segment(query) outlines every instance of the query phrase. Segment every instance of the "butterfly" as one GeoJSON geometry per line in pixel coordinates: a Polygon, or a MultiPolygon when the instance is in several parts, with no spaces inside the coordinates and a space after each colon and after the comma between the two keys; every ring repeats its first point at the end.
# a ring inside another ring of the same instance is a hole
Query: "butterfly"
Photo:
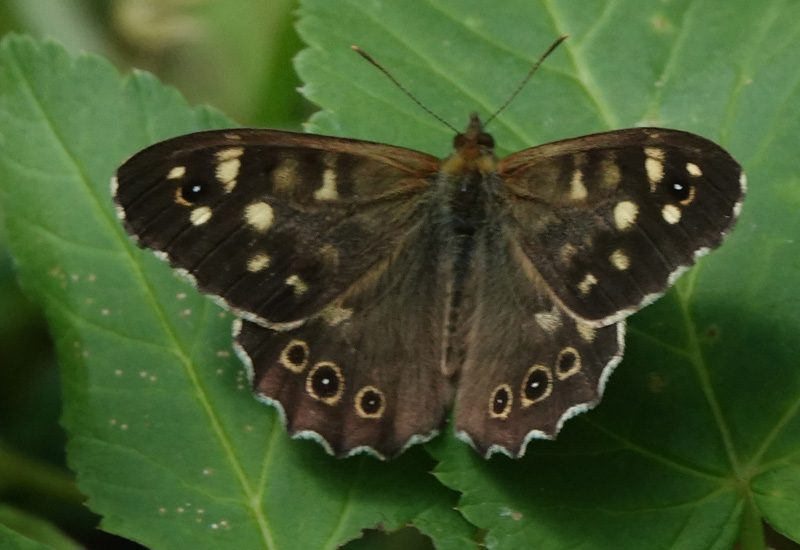
{"type": "Polygon", "coordinates": [[[154,144],[125,161],[111,182],[119,218],[140,246],[152,249],[200,289],[235,314],[235,349],[246,365],[256,398],[277,407],[291,435],[316,439],[333,455],[346,456],[364,451],[391,459],[410,445],[429,440],[445,425],[452,404],[454,432],[486,457],[498,452],[519,458],[532,438],[554,438],[567,419],[598,404],[607,379],[624,354],[625,318],[661,295],[698,257],[717,247],[734,225],[745,194],[745,178],[739,164],[723,148],[702,137],[682,131],[659,128],[633,128],[583,136],[529,148],[498,160],[494,153],[494,140],[474,113],[465,131],[454,138],[452,155],[442,159],[406,148],[352,139],[265,129],[226,129],[193,133],[154,144]]]}

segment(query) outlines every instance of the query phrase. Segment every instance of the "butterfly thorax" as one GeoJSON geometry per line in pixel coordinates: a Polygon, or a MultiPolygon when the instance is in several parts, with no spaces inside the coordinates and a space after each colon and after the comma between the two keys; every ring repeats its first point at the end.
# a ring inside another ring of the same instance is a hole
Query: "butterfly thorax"
{"type": "Polygon", "coordinates": [[[483,222],[486,215],[487,202],[492,198],[491,175],[496,174],[498,161],[493,152],[494,141],[490,134],[483,131],[483,127],[477,115],[473,113],[466,131],[454,137],[454,152],[446,159],[442,161],[436,183],[439,200],[444,209],[451,234],[462,237],[471,237],[483,222]]]}

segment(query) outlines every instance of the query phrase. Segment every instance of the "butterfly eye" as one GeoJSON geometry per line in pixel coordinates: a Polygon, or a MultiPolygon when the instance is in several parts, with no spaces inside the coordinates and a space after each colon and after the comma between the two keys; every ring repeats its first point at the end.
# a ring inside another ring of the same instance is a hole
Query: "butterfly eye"
{"type": "Polygon", "coordinates": [[[486,133],[480,133],[477,138],[477,143],[482,146],[489,148],[493,148],[495,144],[493,138],[490,134],[486,133]]]}

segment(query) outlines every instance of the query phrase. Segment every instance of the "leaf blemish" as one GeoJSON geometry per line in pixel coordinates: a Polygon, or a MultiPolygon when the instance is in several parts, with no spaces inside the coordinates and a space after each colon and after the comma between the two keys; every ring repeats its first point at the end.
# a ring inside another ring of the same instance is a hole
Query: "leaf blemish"
{"type": "Polygon", "coordinates": [[[518,521],[522,519],[523,515],[518,511],[507,508],[503,508],[500,512],[500,517],[509,517],[513,520],[518,521]]]}

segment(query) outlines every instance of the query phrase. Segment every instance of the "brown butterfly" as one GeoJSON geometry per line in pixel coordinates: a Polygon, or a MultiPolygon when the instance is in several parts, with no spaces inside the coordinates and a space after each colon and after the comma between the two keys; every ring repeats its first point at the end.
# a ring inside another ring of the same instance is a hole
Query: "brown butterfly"
{"type": "Polygon", "coordinates": [[[453,153],[445,159],[394,146],[358,140],[262,129],[231,129],[193,133],[160,142],[136,154],[120,167],[111,186],[121,220],[141,246],[153,249],[199,287],[240,318],[235,323],[236,350],[247,364],[256,397],[277,407],[293,437],[313,437],[338,456],[368,451],[383,457],[394,457],[409,445],[432,438],[443,425],[453,400],[455,433],[487,457],[497,451],[521,457],[530,438],[553,438],[568,418],[595,405],[624,350],[624,318],[658,297],[701,255],[718,246],[734,224],[744,197],[745,179],[738,163],[719,145],[687,132],[655,128],[634,128],[579,137],[526,149],[500,160],[493,154],[493,140],[474,113],[464,133],[455,136],[453,153]]]}

